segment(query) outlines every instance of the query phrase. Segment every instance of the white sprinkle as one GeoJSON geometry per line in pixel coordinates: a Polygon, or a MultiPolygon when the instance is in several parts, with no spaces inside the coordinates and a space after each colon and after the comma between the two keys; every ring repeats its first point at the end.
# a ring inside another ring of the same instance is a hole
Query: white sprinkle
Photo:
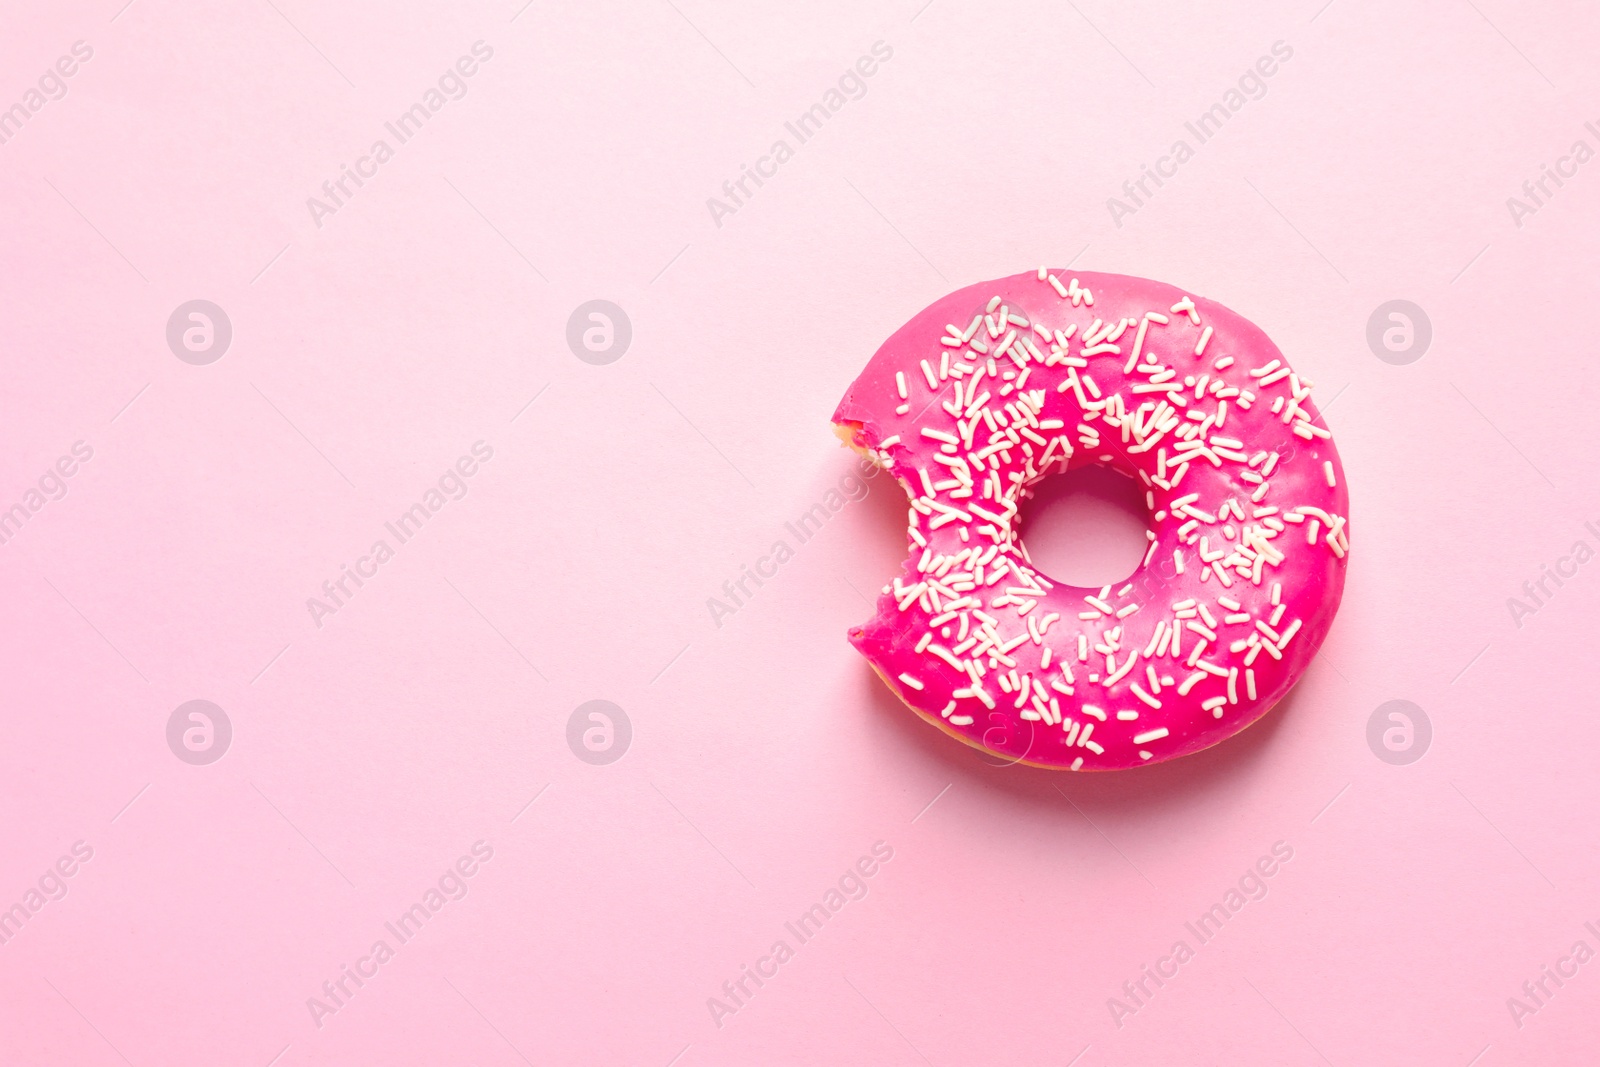
{"type": "Polygon", "coordinates": [[[1147,658],[1155,654],[1158,647],[1164,643],[1168,627],[1168,623],[1164,619],[1157,622],[1156,629],[1153,634],[1143,653],[1147,658]]]}
{"type": "Polygon", "coordinates": [[[1277,643],[1277,648],[1281,650],[1286,647],[1289,642],[1301,628],[1301,620],[1296,618],[1284,631],[1277,643]]]}
{"type": "Polygon", "coordinates": [[[1337,483],[1333,468],[1331,461],[1324,461],[1323,465],[1323,469],[1326,481],[1329,487],[1335,487],[1337,483]]]}
{"type": "Polygon", "coordinates": [[[1246,686],[1248,699],[1255,700],[1257,696],[1254,671],[1251,669],[1246,669],[1246,686]]]}
{"type": "Polygon", "coordinates": [[[1121,710],[1116,713],[1116,716],[1119,721],[1136,721],[1140,714],[1135,710],[1121,710]]]}
{"type": "Polygon", "coordinates": [[[982,687],[975,684],[967,688],[954,690],[951,695],[958,698],[975,696],[990,710],[995,709],[995,702],[982,687]]]}
{"type": "Polygon", "coordinates": [[[1162,705],[1160,700],[1145,691],[1137,682],[1130,683],[1130,688],[1134,695],[1152,708],[1160,708],[1162,705]]]}
{"type": "Polygon", "coordinates": [[[896,381],[898,394],[901,399],[906,399],[908,396],[908,391],[905,376],[902,371],[896,371],[896,381]]]}
{"type": "Polygon", "coordinates": [[[898,677],[902,683],[916,690],[923,690],[924,686],[921,681],[905,673],[901,673],[898,677]]]}
{"type": "Polygon", "coordinates": [[[1139,656],[1138,651],[1132,651],[1123,665],[1118,668],[1104,679],[1101,684],[1108,689],[1114,685],[1132,669],[1139,656]]]}
{"type": "Polygon", "coordinates": [[[1169,730],[1163,726],[1158,728],[1139,734],[1134,737],[1134,743],[1140,745],[1164,738],[1169,735],[1169,730]]]}
{"type": "Polygon", "coordinates": [[[1132,352],[1128,362],[1124,369],[1124,373],[1129,373],[1136,364],[1140,356],[1150,321],[1148,317],[1140,320],[1136,334],[1132,352]]]}
{"type": "Polygon", "coordinates": [[[1203,330],[1198,340],[1193,353],[1198,357],[1203,355],[1206,346],[1212,335],[1214,329],[1210,326],[1206,326],[1203,330]]]}

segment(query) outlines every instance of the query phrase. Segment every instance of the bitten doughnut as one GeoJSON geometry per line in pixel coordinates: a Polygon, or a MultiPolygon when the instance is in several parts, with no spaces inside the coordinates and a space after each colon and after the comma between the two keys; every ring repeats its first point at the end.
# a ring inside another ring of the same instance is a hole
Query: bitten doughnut
{"type": "Polygon", "coordinates": [[[907,562],[878,600],[874,617],[848,637],[902,701],[947,734],[1009,760],[1072,770],[1113,770],[1168,760],[1209,747],[1255,722],[1294,685],[1320,647],[1341,600],[1349,545],[1348,495],[1334,442],[1310,397],[1312,383],[1297,376],[1261,329],[1219,304],[1159,282],[1119,275],[1040,270],[952,292],[915,316],[882,344],[832,416],[841,439],[895,475],[910,497],[907,562]],[[1148,550],[1131,578],[1097,590],[1057,583],[1032,565],[1017,533],[1019,506],[1043,477],[1095,462],[1139,479],[1149,513],[1148,550]]]}

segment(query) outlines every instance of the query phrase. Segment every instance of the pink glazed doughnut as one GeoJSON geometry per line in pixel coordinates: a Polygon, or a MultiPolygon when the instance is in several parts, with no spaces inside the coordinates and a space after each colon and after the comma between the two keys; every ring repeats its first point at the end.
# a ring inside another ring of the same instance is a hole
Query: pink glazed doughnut
{"type": "Polygon", "coordinates": [[[887,684],[912,710],[965,743],[1013,761],[1054,769],[1113,770],[1173,759],[1214,745],[1259,719],[1295,684],[1320,647],[1342,598],[1348,548],[1348,496],[1337,451],[1303,381],[1261,330],[1225,307],[1162,283],[1122,275],[1053,273],[1044,269],[951,292],[890,336],[849,389],[832,418],[841,439],[895,475],[909,495],[908,561],[879,598],[875,616],[848,636],[887,684]],[[1019,505],[1044,476],[1095,462],[1139,479],[1150,515],[1148,552],[1131,578],[1103,589],[1074,587],[1052,580],[1032,565],[1017,533],[1019,505]]]}

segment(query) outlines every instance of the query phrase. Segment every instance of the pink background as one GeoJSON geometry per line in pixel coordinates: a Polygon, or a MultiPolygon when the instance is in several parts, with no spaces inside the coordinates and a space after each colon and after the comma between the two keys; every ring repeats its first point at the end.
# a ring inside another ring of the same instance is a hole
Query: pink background
{"type": "Polygon", "coordinates": [[[1588,564],[1519,629],[1505,602],[1600,521],[1591,421],[1599,163],[1588,164],[1519,228],[1505,202],[1600,119],[1597,17],[1578,5],[1466,0],[1235,3],[1212,13],[1103,3],[719,5],[702,0],[424,5],[69,0],[11,8],[0,22],[0,108],[18,101],[80,39],[94,55],[1,149],[0,509],[14,505],[80,439],[94,455],[0,550],[6,629],[0,909],[18,902],[78,840],[94,853],[0,950],[0,1062],[7,1064],[1057,1064],[1561,1064],[1591,1062],[1600,962],[1585,966],[1536,1013],[1514,1020],[1506,1002],[1600,923],[1592,685],[1600,564],[1588,564]],[[853,468],[827,418],[869,353],[908,316],[959,284],[1066,263],[1166,280],[1223,302],[1261,324],[1316,387],[1348,469],[1354,543],[1344,606],[1322,655],[1281,708],[1231,744],[1174,764],[1097,778],[997,767],[924,726],[894,701],[843,637],[899,561],[905,502],[886,478],[846,507],[735,615],[714,626],[705,602],[853,468]],[[480,39],[494,57],[320,229],[305,204],[480,39]],[[305,604],[480,439],[494,457],[320,629],[305,604]],[[720,228],[705,205],[878,40],[894,51],[850,101],[720,228]],[[319,1027],[307,1004],[479,840],[494,850],[454,900],[319,1027]],[[706,1005],[879,840],[894,850],[852,901],[719,1028],[706,1005]],[[1105,206],[1278,40],[1294,55],[1139,211],[1115,223],[1105,206]],[[193,367],[167,349],[167,316],[190,299],[214,300],[234,326],[224,358],[193,367]],[[567,348],[568,315],[595,297],[623,307],[634,339],[616,363],[590,366],[567,348]],[[1398,297],[1426,310],[1434,340],[1420,361],[1390,366],[1365,341],[1373,309],[1398,297]],[[1424,758],[1394,767],[1367,747],[1368,717],[1389,699],[1414,700],[1434,729],[1424,758]],[[568,749],[567,718],[592,698],[624,708],[634,734],[623,759],[596,767],[568,749]],[[234,737],[220,761],[193,767],[167,747],[168,717],[193,698],[224,708],[234,737]],[[1294,855],[1208,945],[1185,930],[1280,840],[1294,855]],[[1119,1028],[1107,1003],[1182,938],[1195,956],[1119,1028]]]}

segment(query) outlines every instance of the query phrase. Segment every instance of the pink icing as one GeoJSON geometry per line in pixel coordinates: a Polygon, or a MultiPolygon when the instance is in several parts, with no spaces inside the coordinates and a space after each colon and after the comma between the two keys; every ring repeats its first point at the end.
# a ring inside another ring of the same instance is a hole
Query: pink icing
{"type": "Polygon", "coordinates": [[[1336,450],[1302,380],[1258,327],[1218,304],[1159,282],[1112,274],[1067,274],[1042,270],[956,290],[922,311],[886,341],[849,389],[832,418],[846,440],[895,474],[911,498],[907,563],[878,599],[876,615],[849,638],[909,707],[958,739],[1006,758],[1052,768],[1110,770],[1170,759],[1211,746],[1256,721],[1294,685],[1321,645],[1342,597],[1348,543],[1348,495],[1336,450]],[[1105,463],[1140,480],[1150,512],[1150,550],[1131,578],[1103,590],[1057,583],[1031,566],[1016,536],[1018,506],[1042,476],[1090,463],[1105,463]]]}

